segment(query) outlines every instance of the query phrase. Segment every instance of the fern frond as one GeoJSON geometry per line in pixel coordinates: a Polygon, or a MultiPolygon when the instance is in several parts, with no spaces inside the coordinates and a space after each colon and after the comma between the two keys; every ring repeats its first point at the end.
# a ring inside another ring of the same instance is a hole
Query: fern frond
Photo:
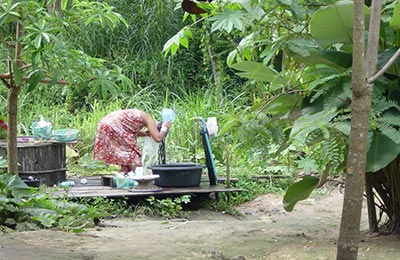
{"type": "Polygon", "coordinates": [[[351,128],[350,121],[337,121],[339,122],[334,122],[332,125],[332,127],[342,134],[348,137],[350,136],[350,132],[351,128]]]}
{"type": "Polygon", "coordinates": [[[386,113],[381,116],[383,117],[378,118],[376,121],[379,123],[390,126],[395,126],[400,127],[400,119],[399,115],[394,114],[390,113],[386,113]]]}
{"type": "Polygon", "coordinates": [[[294,124],[290,133],[290,137],[301,143],[305,143],[307,136],[314,131],[328,125],[331,120],[338,114],[334,111],[326,111],[322,111],[314,114],[308,115],[304,115],[297,119],[294,124]]]}
{"type": "Polygon", "coordinates": [[[372,100],[372,104],[371,113],[374,115],[379,115],[384,112],[387,111],[392,108],[397,110],[400,111],[400,107],[396,101],[392,100],[387,100],[381,96],[379,97],[374,97],[372,100]]]}
{"type": "Polygon", "coordinates": [[[379,130],[380,130],[382,134],[386,135],[388,137],[394,142],[397,144],[400,144],[400,131],[395,128],[389,125],[385,124],[378,124],[376,125],[378,129],[379,130]]]}
{"type": "Polygon", "coordinates": [[[317,92],[312,96],[311,101],[312,102],[313,102],[319,97],[325,93],[329,92],[331,89],[337,87],[343,76],[342,72],[341,74],[336,74],[321,78],[321,79],[314,80],[309,86],[309,90],[313,90],[317,88],[318,86],[317,92]]]}
{"type": "Polygon", "coordinates": [[[334,121],[337,122],[350,122],[352,116],[351,113],[343,113],[345,114],[338,115],[335,119],[334,121]]]}
{"type": "Polygon", "coordinates": [[[345,161],[345,156],[347,152],[347,146],[343,137],[341,133],[338,132],[334,129],[330,129],[328,138],[324,137],[320,142],[315,145],[315,149],[312,150],[315,152],[311,154],[311,157],[317,162],[320,167],[320,171],[326,174],[332,173],[336,173],[344,169],[345,161]]]}

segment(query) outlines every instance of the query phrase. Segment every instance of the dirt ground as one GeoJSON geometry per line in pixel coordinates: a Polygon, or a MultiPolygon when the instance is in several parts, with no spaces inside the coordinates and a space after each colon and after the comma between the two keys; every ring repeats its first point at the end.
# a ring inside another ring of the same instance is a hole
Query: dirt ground
{"type": "MultiPolygon", "coordinates": [[[[228,260],[285,259],[335,259],[336,245],[340,223],[341,208],[343,196],[337,189],[326,195],[314,197],[298,204],[293,212],[283,212],[280,195],[263,195],[237,208],[244,216],[235,216],[204,210],[193,211],[187,219],[176,219],[168,221],[157,219],[112,219],[103,221],[104,227],[90,229],[83,233],[77,234],[46,230],[6,234],[2,234],[0,240],[0,260],[118,260],[132,259],[161,260],[207,259],[228,260]]],[[[382,259],[389,260],[400,259],[400,241],[392,236],[379,236],[363,232],[358,259],[382,259]]],[[[368,227],[365,208],[361,227],[364,231],[368,227]]]]}

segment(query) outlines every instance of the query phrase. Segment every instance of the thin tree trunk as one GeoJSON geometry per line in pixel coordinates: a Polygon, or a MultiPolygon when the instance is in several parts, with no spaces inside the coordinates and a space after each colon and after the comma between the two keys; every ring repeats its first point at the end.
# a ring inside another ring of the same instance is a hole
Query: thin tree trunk
{"type": "Polygon", "coordinates": [[[7,151],[7,162],[8,172],[18,174],[18,168],[17,145],[17,112],[18,94],[19,90],[15,88],[11,88],[8,92],[8,118],[9,126],[8,130],[7,151]]]}
{"type": "MultiPolygon", "coordinates": [[[[369,27],[368,41],[366,63],[366,74],[367,78],[371,78],[375,74],[377,66],[377,62],[379,41],[380,22],[381,10],[381,0],[373,0],[371,8],[372,9],[371,16],[371,21],[369,27]]],[[[373,187],[366,177],[366,190],[369,221],[370,232],[378,232],[379,230],[376,215],[373,187]]],[[[372,90],[374,82],[370,82],[369,86],[372,90]]]]}
{"type": "Polygon", "coordinates": [[[364,1],[358,0],[354,0],[353,44],[353,65],[352,88],[352,98],[351,111],[352,115],[349,151],[347,159],[346,172],[346,184],[343,205],[342,218],[338,243],[337,260],[357,259],[360,237],[360,226],[363,194],[365,177],[369,123],[369,115],[371,107],[371,96],[373,85],[368,84],[366,79],[374,74],[376,70],[380,22],[381,0],[372,0],[372,8],[369,28],[367,56],[365,59],[365,39],[364,35],[365,29],[364,1]]]}
{"type": "MultiPolygon", "coordinates": [[[[10,63],[9,69],[10,79],[10,87],[8,91],[7,101],[8,119],[9,125],[7,147],[7,162],[8,172],[13,173],[18,175],[18,166],[17,143],[17,136],[18,128],[17,130],[18,123],[17,119],[18,101],[18,97],[21,91],[22,82],[19,82],[17,86],[15,81],[14,81],[12,68],[10,63]]],[[[22,64],[20,57],[22,46],[18,41],[15,48],[15,58],[17,66],[21,68],[22,64]]],[[[16,32],[16,39],[19,39],[21,35],[22,25],[19,23],[17,23],[16,32]]]]}
{"type": "Polygon", "coordinates": [[[364,1],[354,0],[354,7],[353,40],[353,64],[352,87],[352,98],[351,111],[352,115],[349,150],[347,158],[345,187],[342,216],[337,251],[337,260],[357,259],[359,245],[360,227],[362,204],[362,199],[364,187],[364,179],[365,173],[369,123],[368,121],[371,104],[371,92],[366,83],[366,75],[364,54],[365,50],[364,37],[365,26],[364,21],[364,1]]]}

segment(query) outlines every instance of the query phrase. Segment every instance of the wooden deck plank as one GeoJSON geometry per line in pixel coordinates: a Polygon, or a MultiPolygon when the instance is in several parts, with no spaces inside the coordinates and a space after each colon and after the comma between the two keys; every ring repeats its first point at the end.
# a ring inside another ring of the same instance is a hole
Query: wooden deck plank
{"type": "Polygon", "coordinates": [[[214,186],[206,185],[201,185],[197,187],[188,187],[164,188],[160,191],[132,191],[105,186],[77,186],[71,187],[67,189],[60,188],[52,194],[57,197],[81,198],[96,197],[106,197],[110,198],[125,197],[146,196],[163,195],[174,195],[197,194],[202,194],[218,192],[240,192],[242,189],[235,188],[218,185],[214,186]]]}
{"type": "Polygon", "coordinates": [[[206,182],[201,182],[200,186],[190,187],[164,187],[160,190],[140,191],[133,191],[122,189],[118,189],[109,185],[111,185],[112,176],[106,175],[101,176],[91,176],[72,179],[70,180],[75,182],[75,186],[67,188],[58,187],[56,191],[52,191],[52,195],[57,197],[80,198],[103,197],[111,198],[128,197],[164,196],[172,195],[203,194],[223,192],[239,192],[243,189],[229,187],[229,188],[222,184],[214,185],[213,186],[206,182]],[[85,179],[84,185],[80,180],[85,179]]]}

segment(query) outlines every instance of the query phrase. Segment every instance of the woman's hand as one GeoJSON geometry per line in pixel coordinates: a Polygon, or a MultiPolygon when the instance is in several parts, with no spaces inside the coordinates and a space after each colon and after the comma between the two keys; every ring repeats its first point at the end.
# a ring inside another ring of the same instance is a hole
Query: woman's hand
{"type": "Polygon", "coordinates": [[[171,121],[166,121],[168,122],[163,122],[162,125],[163,126],[167,128],[167,129],[170,128],[170,127],[172,123],[171,121]]]}
{"type": "Polygon", "coordinates": [[[160,133],[163,132],[166,134],[167,133],[170,126],[171,126],[171,122],[169,121],[167,122],[163,122],[160,130],[160,133]]]}

